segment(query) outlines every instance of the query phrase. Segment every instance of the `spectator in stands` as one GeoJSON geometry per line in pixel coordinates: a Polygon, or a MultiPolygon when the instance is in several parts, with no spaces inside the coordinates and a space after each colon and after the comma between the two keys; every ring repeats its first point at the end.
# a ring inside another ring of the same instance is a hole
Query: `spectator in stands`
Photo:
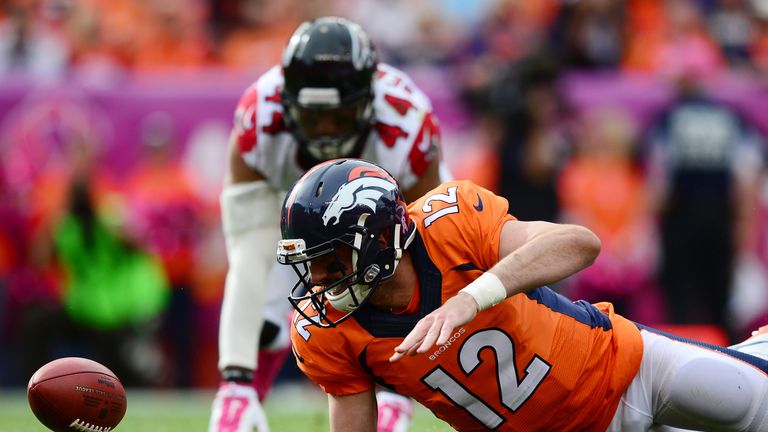
{"type": "Polygon", "coordinates": [[[165,365],[154,335],[156,320],[165,308],[168,292],[165,274],[156,259],[127,241],[97,208],[90,175],[81,173],[72,184],[69,206],[53,233],[55,256],[62,270],[62,309],[41,314],[26,321],[22,340],[27,366],[32,371],[41,364],[54,358],[69,355],[85,356],[109,365],[126,385],[150,385],[162,383],[165,365]]]}
{"type": "MultiPolygon", "coordinates": [[[[192,289],[197,248],[204,235],[203,228],[204,205],[194,191],[186,171],[181,164],[173,119],[166,112],[156,111],[147,115],[139,124],[141,131],[140,160],[125,183],[126,208],[128,213],[126,228],[132,238],[142,247],[159,257],[172,288],[169,306],[165,312],[163,319],[164,341],[172,357],[176,359],[194,359],[194,306],[192,289]]],[[[192,361],[181,361],[175,365],[171,381],[175,386],[190,387],[192,382],[192,361]]]]}
{"type": "Polygon", "coordinates": [[[629,70],[647,72],[666,77],[677,77],[684,71],[696,70],[698,74],[711,73],[722,70],[724,63],[722,55],[717,44],[709,33],[701,13],[695,1],[691,0],[670,0],[663,2],[650,2],[643,0],[630,0],[628,4],[628,40],[623,66],[629,70]]]}
{"type": "Polygon", "coordinates": [[[658,246],[654,222],[649,205],[646,181],[636,154],[637,131],[632,119],[619,107],[602,107],[583,114],[574,130],[574,152],[565,163],[558,182],[558,190],[562,211],[561,218],[563,222],[584,225],[593,230],[602,241],[602,251],[593,265],[571,278],[567,286],[570,296],[595,302],[603,300],[611,301],[622,315],[639,322],[658,323],[665,321],[663,298],[654,280],[658,246]]]}
{"type": "Polygon", "coordinates": [[[588,69],[597,68],[605,69],[614,68],[620,63],[626,39],[625,10],[625,3],[608,0],[586,0],[575,2],[563,2],[558,22],[551,29],[553,49],[559,51],[564,62],[568,67],[588,69]]]}
{"type": "Polygon", "coordinates": [[[761,0],[751,0],[751,4],[754,11],[753,18],[755,32],[756,32],[749,48],[749,53],[752,64],[760,71],[764,72],[768,71],[768,2],[761,0]]]}
{"type": "Polygon", "coordinates": [[[749,48],[756,33],[756,30],[745,0],[717,0],[718,8],[709,15],[707,21],[709,32],[717,43],[730,66],[735,67],[745,67],[749,62],[749,48]]]}
{"type": "Polygon", "coordinates": [[[556,191],[556,179],[563,160],[568,150],[568,137],[563,116],[563,106],[556,89],[556,82],[559,72],[559,66],[555,59],[544,53],[530,56],[511,67],[510,74],[492,84],[489,93],[492,116],[501,116],[502,129],[498,146],[499,164],[499,194],[510,201],[510,212],[523,220],[556,220],[560,212],[556,191]]]}
{"type": "Polygon", "coordinates": [[[9,7],[8,14],[0,24],[0,72],[7,74],[31,75],[40,78],[48,78],[62,75],[68,66],[69,54],[66,42],[63,38],[35,16],[31,8],[20,5],[13,5],[9,7]]]}
{"type": "Polygon", "coordinates": [[[676,98],[654,123],[647,140],[646,155],[652,197],[659,212],[662,262],[659,278],[671,309],[671,317],[674,323],[714,323],[732,331],[726,316],[726,307],[733,275],[734,254],[741,247],[739,233],[745,232],[745,202],[753,202],[755,181],[762,168],[764,145],[754,129],[733,108],[714,102],[706,93],[700,75],[693,72],[678,78],[676,98]]]}

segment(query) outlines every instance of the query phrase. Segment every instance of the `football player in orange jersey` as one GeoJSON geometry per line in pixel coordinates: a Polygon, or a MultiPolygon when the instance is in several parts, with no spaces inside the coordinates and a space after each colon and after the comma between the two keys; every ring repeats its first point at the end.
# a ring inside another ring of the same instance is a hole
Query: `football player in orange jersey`
{"type": "Polygon", "coordinates": [[[296,309],[291,334],[298,367],[328,394],[331,431],[370,432],[376,429],[375,385],[380,384],[412,397],[460,431],[633,431],[685,429],[735,431],[768,431],[768,329],[761,329],[752,339],[730,349],[682,339],[636,324],[615,313],[610,303],[573,302],[545,287],[590,265],[600,251],[600,240],[585,227],[536,221],[518,221],[507,213],[507,201],[467,181],[444,183],[407,207],[396,181],[381,167],[358,159],[338,159],[318,165],[298,180],[285,199],[281,216],[282,239],[278,244],[278,262],[292,266],[300,278],[289,299],[296,309]]]}

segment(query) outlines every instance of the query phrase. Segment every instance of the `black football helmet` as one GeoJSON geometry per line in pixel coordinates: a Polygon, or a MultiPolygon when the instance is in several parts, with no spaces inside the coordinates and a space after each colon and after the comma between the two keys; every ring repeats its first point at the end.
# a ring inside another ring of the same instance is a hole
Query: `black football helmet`
{"type": "Polygon", "coordinates": [[[284,109],[286,125],[299,144],[300,154],[304,166],[308,167],[327,160],[343,157],[359,156],[364,140],[371,128],[373,116],[373,85],[378,59],[374,46],[360,26],[346,19],[337,17],[324,17],[302,23],[294,33],[283,53],[282,64],[284,83],[281,98],[284,109]]]}
{"type": "Polygon", "coordinates": [[[278,244],[277,257],[280,264],[291,265],[300,279],[292,289],[289,299],[294,308],[312,323],[320,327],[334,327],[363,305],[378,286],[393,275],[405,249],[415,235],[415,224],[409,217],[405,201],[397,183],[385,170],[374,164],[358,159],[337,159],[320,164],[308,172],[293,185],[284,202],[281,215],[282,240],[278,244]],[[312,282],[309,266],[311,260],[326,256],[334,256],[339,263],[338,245],[345,245],[352,249],[352,268],[350,272],[342,271],[342,278],[325,287],[312,282]],[[326,304],[346,314],[337,319],[330,318],[326,310],[326,304]],[[299,304],[308,299],[319,314],[312,319],[305,310],[308,304],[299,304]],[[378,240],[384,233],[387,245],[383,247],[378,240]]]}

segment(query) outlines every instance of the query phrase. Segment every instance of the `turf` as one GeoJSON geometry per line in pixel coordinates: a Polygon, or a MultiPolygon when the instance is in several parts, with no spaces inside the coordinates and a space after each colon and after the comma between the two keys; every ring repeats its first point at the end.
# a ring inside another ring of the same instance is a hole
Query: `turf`
{"type": "MultiPolygon", "coordinates": [[[[206,431],[214,391],[175,392],[128,389],[128,410],[124,419],[114,431],[119,432],[146,431],[157,432],[177,432],[206,431]]],[[[294,431],[321,432],[328,431],[327,407],[325,397],[316,390],[305,386],[282,386],[275,389],[265,405],[272,432],[294,431]]],[[[16,389],[0,389],[0,429],[4,432],[46,432],[46,428],[36,420],[27,403],[24,391],[16,389]]],[[[448,425],[437,419],[428,411],[417,404],[411,430],[422,432],[443,432],[452,430],[448,425]]]]}

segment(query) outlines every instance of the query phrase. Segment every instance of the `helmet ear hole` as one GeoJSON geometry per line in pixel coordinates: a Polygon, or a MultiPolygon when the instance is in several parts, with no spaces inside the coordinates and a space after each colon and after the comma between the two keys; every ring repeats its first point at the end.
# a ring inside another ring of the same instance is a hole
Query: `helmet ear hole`
{"type": "Polygon", "coordinates": [[[320,181],[322,182],[319,182],[317,187],[315,191],[315,196],[316,198],[320,196],[322,193],[324,182],[320,181]]]}

